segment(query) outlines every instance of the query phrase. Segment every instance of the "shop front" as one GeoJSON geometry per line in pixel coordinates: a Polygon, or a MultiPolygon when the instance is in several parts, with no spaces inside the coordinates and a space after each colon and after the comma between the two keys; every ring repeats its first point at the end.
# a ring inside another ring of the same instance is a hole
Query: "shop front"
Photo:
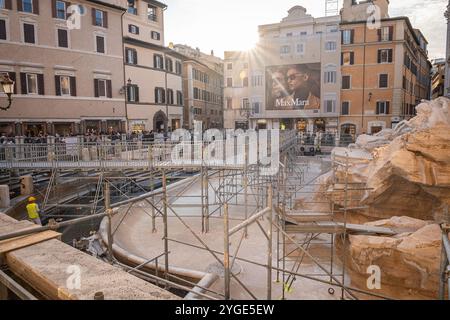
{"type": "Polygon", "coordinates": [[[248,130],[249,128],[248,122],[246,121],[235,121],[235,129],[238,130],[236,129],[248,130]]]}
{"type": "Polygon", "coordinates": [[[42,136],[47,134],[47,126],[45,122],[27,122],[23,123],[23,130],[24,136],[29,137],[35,137],[42,136]]]}
{"type": "Polygon", "coordinates": [[[299,119],[295,119],[295,129],[299,132],[312,134],[317,133],[323,133],[336,134],[337,128],[337,119],[317,118],[301,118],[299,119]]]}
{"type": "Polygon", "coordinates": [[[11,136],[15,135],[15,124],[11,122],[0,122],[0,136],[11,136]]]}
{"type": "Polygon", "coordinates": [[[66,122],[63,122],[59,123],[54,123],[53,128],[53,134],[61,136],[61,137],[70,136],[76,133],[75,130],[75,124],[73,123],[66,122]]]}
{"type": "Polygon", "coordinates": [[[356,141],[356,125],[347,123],[341,125],[340,135],[340,139],[341,145],[347,145],[356,141]]]}

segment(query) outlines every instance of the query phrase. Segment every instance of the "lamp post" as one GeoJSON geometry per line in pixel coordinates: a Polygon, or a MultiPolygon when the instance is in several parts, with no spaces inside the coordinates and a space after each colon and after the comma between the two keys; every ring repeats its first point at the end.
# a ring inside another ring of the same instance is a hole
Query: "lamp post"
{"type": "Polygon", "coordinates": [[[1,87],[4,93],[7,95],[8,99],[8,105],[5,107],[0,106],[0,109],[5,111],[9,109],[10,108],[12,103],[12,99],[11,97],[14,91],[14,86],[15,82],[11,80],[8,74],[3,74],[5,75],[0,75],[0,81],[1,87]]]}

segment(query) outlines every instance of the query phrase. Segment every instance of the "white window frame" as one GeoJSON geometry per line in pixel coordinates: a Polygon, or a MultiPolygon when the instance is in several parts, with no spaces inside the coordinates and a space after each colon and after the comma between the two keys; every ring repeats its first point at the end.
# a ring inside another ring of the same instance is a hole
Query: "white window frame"
{"type": "Polygon", "coordinates": [[[349,116],[351,113],[351,101],[341,101],[341,106],[340,115],[343,116],[349,116]],[[348,103],[348,112],[347,114],[343,114],[342,111],[343,105],[344,103],[348,103]]]}
{"type": "Polygon", "coordinates": [[[389,114],[385,112],[387,111],[386,104],[387,102],[391,102],[389,101],[377,101],[376,104],[376,108],[380,103],[384,103],[383,112],[378,113],[378,115],[386,115],[389,114]]]}
{"type": "Polygon", "coordinates": [[[133,52],[136,50],[132,48],[126,48],[126,63],[129,64],[136,64],[136,61],[134,61],[134,56],[133,52]],[[131,57],[130,55],[131,53],[131,57]],[[129,59],[130,58],[132,59],[129,59]]]}
{"type": "Polygon", "coordinates": [[[300,42],[302,43],[297,43],[296,46],[295,44],[296,54],[303,55],[305,54],[305,48],[306,46],[304,42],[300,42]],[[300,49],[301,47],[301,51],[300,49]]]}
{"type": "Polygon", "coordinates": [[[163,102],[163,94],[162,90],[164,89],[160,88],[156,88],[156,92],[155,101],[156,104],[162,104],[163,102]]]}
{"type": "Polygon", "coordinates": [[[337,49],[337,42],[335,41],[327,41],[325,44],[325,51],[330,52],[335,52],[337,49]]]}
{"type": "MultiPolygon", "coordinates": [[[[0,16],[0,20],[6,21],[5,22],[5,27],[6,35],[6,39],[0,39],[0,42],[5,42],[10,40],[10,36],[9,23],[9,17],[5,16],[0,16]]],[[[22,32],[23,34],[23,29],[22,32]]]]}
{"type": "Polygon", "coordinates": [[[136,25],[130,24],[130,33],[136,35],[138,34],[138,27],[136,25]]]}
{"type": "Polygon", "coordinates": [[[107,96],[107,80],[105,79],[97,79],[98,81],[98,89],[97,87],[98,97],[101,98],[106,98],[107,96]],[[104,84],[104,91],[102,94],[100,91],[100,82],[103,82],[104,84]]]}
{"type": "Polygon", "coordinates": [[[102,10],[96,9],[95,10],[95,23],[96,21],[95,26],[98,27],[103,27],[104,29],[104,12],[102,10]],[[101,25],[98,25],[97,22],[97,12],[100,12],[101,14],[101,25]]]}
{"type": "Polygon", "coordinates": [[[324,83],[327,84],[335,84],[337,80],[337,71],[335,70],[325,70],[324,79],[324,83]]]}
{"type": "Polygon", "coordinates": [[[383,49],[379,49],[380,52],[381,50],[380,57],[380,64],[388,64],[393,62],[389,62],[389,50],[391,50],[392,52],[392,59],[394,59],[393,55],[393,50],[389,48],[385,48],[383,49]],[[386,57],[386,61],[383,61],[383,55],[382,53],[383,51],[387,53],[386,57]]]}
{"type": "Polygon", "coordinates": [[[60,81],[60,95],[63,96],[71,96],[71,80],[70,76],[63,75],[59,77],[60,81]],[[67,78],[68,88],[68,93],[63,93],[63,78],[67,78]]]}
{"type": "Polygon", "coordinates": [[[39,93],[38,75],[34,73],[26,73],[26,78],[27,94],[32,95],[38,95],[39,93]],[[35,91],[37,92],[30,92],[30,89],[29,76],[34,76],[35,80],[35,91]]]}
{"type": "Polygon", "coordinates": [[[291,53],[291,46],[289,45],[282,45],[280,48],[280,54],[283,55],[287,55],[291,53]]]}
{"type": "Polygon", "coordinates": [[[345,30],[341,31],[343,32],[343,44],[346,45],[351,44],[351,31],[352,33],[351,29],[347,29],[349,30],[345,30]]]}
{"type": "Polygon", "coordinates": [[[327,25],[326,28],[326,32],[329,33],[334,33],[339,31],[339,26],[337,25],[327,25]]]}
{"type": "Polygon", "coordinates": [[[324,102],[324,113],[336,113],[336,105],[337,103],[336,98],[329,97],[325,97],[324,102]],[[332,110],[330,111],[328,111],[328,104],[327,104],[330,100],[332,103],[332,110]]]}
{"type": "Polygon", "coordinates": [[[146,14],[147,16],[147,20],[155,22],[157,22],[158,17],[157,16],[157,7],[150,4],[147,5],[147,10],[146,14]],[[151,14],[153,15],[155,19],[150,19],[150,14],[149,9],[153,9],[151,10],[155,13],[151,14]]]}
{"type": "Polygon", "coordinates": [[[263,86],[264,79],[262,74],[253,74],[252,77],[252,87],[259,87],[263,86]]]}
{"type": "Polygon", "coordinates": [[[94,32],[94,43],[95,53],[103,55],[106,55],[107,53],[107,38],[105,34],[103,33],[98,32],[94,32]],[[103,37],[104,41],[104,52],[98,52],[97,41],[97,37],[103,37]]]}
{"type": "Polygon", "coordinates": [[[57,47],[61,49],[67,49],[71,48],[71,44],[70,31],[68,28],[59,26],[56,26],[55,31],[56,44],[55,42],[56,47],[57,47]],[[66,30],[67,32],[67,47],[60,47],[59,44],[59,37],[58,30],[62,29],[60,30],[66,30]]]}
{"type": "Polygon", "coordinates": [[[23,20],[22,22],[21,20],[21,42],[26,45],[36,45],[40,42],[38,42],[37,23],[34,21],[27,20],[23,20]],[[25,37],[24,24],[29,24],[34,26],[34,38],[35,42],[33,43],[29,43],[25,42],[25,37]]]}
{"type": "Polygon", "coordinates": [[[33,1],[35,0],[29,0],[31,3],[31,12],[29,11],[25,11],[25,0],[21,0],[22,2],[22,12],[26,13],[30,13],[34,14],[33,9],[34,9],[34,5],[33,1]]]}
{"type": "Polygon", "coordinates": [[[67,19],[67,5],[65,1],[63,1],[57,0],[55,4],[56,7],[55,8],[56,17],[55,17],[56,19],[65,20],[67,19]],[[62,18],[58,17],[58,3],[60,3],[64,5],[64,18],[62,18]]]}
{"type": "Polygon", "coordinates": [[[346,90],[351,90],[352,88],[352,76],[350,75],[342,75],[341,78],[342,76],[341,85],[341,90],[346,90]],[[349,77],[350,81],[349,82],[350,86],[349,84],[349,88],[345,88],[345,89],[343,87],[343,77],[349,77]]]}
{"type": "Polygon", "coordinates": [[[153,40],[160,41],[161,39],[161,33],[156,31],[151,31],[151,39],[153,40]],[[159,40],[158,38],[159,35],[159,40]],[[155,34],[155,38],[154,36],[155,34]]]}
{"type": "Polygon", "coordinates": [[[162,55],[156,54],[155,53],[156,58],[155,63],[156,61],[156,65],[154,67],[159,70],[164,70],[165,68],[164,63],[164,59],[162,55]]]}
{"type": "Polygon", "coordinates": [[[385,42],[386,41],[390,41],[389,38],[389,36],[390,32],[389,34],[390,27],[388,26],[383,26],[385,27],[381,27],[381,41],[385,42]]]}
{"type": "Polygon", "coordinates": [[[130,102],[137,102],[136,99],[136,91],[135,91],[137,87],[138,86],[132,85],[130,86],[129,87],[129,96],[127,97],[127,101],[130,102]]]}
{"type": "Polygon", "coordinates": [[[354,56],[354,54],[353,51],[344,51],[346,52],[342,52],[342,65],[345,66],[350,66],[355,64],[353,63],[352,65],[351,60],[352,62],[351,58],[352,52],[354,56]],[[345,56],[347,53],[349,57],[348,62],[349,63],[346,63],[345,56]]]}
{"type": "Polygon", "coordinates": [[[5,0],[0,0],[0,10],[5,9],[7,9],[5,7],[6,5],[5,0]]]}
{"type": "Polygon", "coordinates": [[[387,73],[382,73],[378,74],[378,88],[382,89],[386,89],[389,88],[389,74],[387,73]],[[381,87],[380,84],[381,76],[383,75],[387,75],[387,83],[386,87],[381,87]]]}

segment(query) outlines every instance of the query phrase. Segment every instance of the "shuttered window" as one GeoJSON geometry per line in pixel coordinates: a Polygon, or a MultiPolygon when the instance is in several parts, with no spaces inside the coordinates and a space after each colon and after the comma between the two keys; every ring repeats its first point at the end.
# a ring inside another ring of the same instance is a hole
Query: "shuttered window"
{"type": "Polygon", "coordinates": [[[107,12],[93,8],[92,11],[92,21],[94,26],[97,26],[106,28],[108,27],[107,18],[107,12]]]}
{"type": "Polygon", "coordinates": [[[21,83],[21,93],[24,94],[35,94],[44,95],[44,75],[42,74],[26,73],[20,73],[21,83]]]}
{"type": "Polygon", "coordinates": [[[7,40],[6,23],[6,21],[4,20],[0,20],[0,40],[7,40]]]}
{"type": "Polygon", "coordinates": [[[125,50],[126,63],[131,64],[137,65],[137,52],[135,49],[127,48],[125,50]]]}
{"type": "Polygon", "coordinates": [[[181,91],[177,91],[177,105],[182,106],[183,104],[183,95],[181,91]]]}
{"type": "Polygon", "coordinates": [[[169,105],[174,105],[174,93],[172,89],[168,89],[167,92],[167,100],[169,105]]]}
{"type": "Polygon", "coordinates": [[[161,69],[165,68],[164,67],[164,63],[163,58],[161,55],[154,55],[154,68],[161,69]]]}
{"type": "Polygon", "coordinates": [[[378,29],[378,41],[392,41],[393,39],[393,26],[386,26],[388,27],[383,27],[380,29],[378,29]]]}
{"type": "Polygon", "coordinates": [[[379,88],[388,88],[388,74],[380,74],[379,77],[379,88]]]}
{"type": "Polygon", "coordinates": [[[135,25],[129,24],[128,27],[128,29],[130,33],[138,35],[139,33],[139,27],[135,25]]]}
{"type": "Polygon", "coordinates": [[[102,36],[96,36],[96,52],[101,53],[105,53],[105,38],[102,36]]]}
{"type": "Polygon", "coordinates": [[[351,89],[351,77],[349,76],[342,76],[342,89],[351,89]]]}
{"type": "Polygon", "coordinates": [[[342,37],[342,44],[353,44],[354,42],[354,31],[353,29],[351,30],[343,30],[341,35],[342,37]]]}
{"type": "Polygon", "coordinates": [[[155,31],[152,31],[151,34],[151,38],[154,40],[160,40],[160,33],[155,31]]]}
{"type": "Polygon", "coordinates": [[[377,102],[376,110],[376,114],[389,114],[390,104],[390,102],[388,101],[381,101],[377,102]]]}
{"type": "Polygon", "coordinates": [[[341,54],[341,65],[354,65],[354,52],[344,52],[342,53],[341,54]]]}
{"type": "Polygon", "coordinates": [[[136,85],[128,85],[127,88],[127,101],[130,102],[139,102],[139,87],[136,85]]]}
{"type": "MultiPolygon", "coordinates": [[[[155,88],[155,103],[161,104],[166,102],[165,95],[165,90],[162,88],[155,88]]],[[[172,100],[173,98],[173,91],[172,93],[172,100]]]]}
{"type": "Polygon", "coordinates": [[[59,47],[68,48],[68,31],[64,29],[58,29],[58,45],[59,47]]]}
{"type": "Polygon", "coordinates": [[[378,63],[392,63],[393,59],[393,50],[391,49],[381,49],[379,50],[378,51],[378,63]]]}
{"type": "Polygon", "coordinates": [[[34,44],[35,42],[35,27],[33,24],[29,24],[25,23],[23,25],[24,38],[24,42],[34,44]]]}
{"type": "Polygon", "coordinates": [[[341,116],[342,115],[349,115],[350,113],[350,102],[346,101],[342,102],[341,116]]]}

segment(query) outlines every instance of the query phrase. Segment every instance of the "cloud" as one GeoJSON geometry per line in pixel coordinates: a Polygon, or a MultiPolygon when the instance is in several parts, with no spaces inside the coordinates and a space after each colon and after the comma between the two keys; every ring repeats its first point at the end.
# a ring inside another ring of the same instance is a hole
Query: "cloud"
{"type": "Polygon", "coordinates": [[[407,16],[409,17],[414,28],[420,29],[428,41],[429,45],[429,59],[445,57],[446,53],[446,21],[444,14],[448,2],[445,0],[395,0],[390,3],[390,17],[401,16],[407,16]]]}

